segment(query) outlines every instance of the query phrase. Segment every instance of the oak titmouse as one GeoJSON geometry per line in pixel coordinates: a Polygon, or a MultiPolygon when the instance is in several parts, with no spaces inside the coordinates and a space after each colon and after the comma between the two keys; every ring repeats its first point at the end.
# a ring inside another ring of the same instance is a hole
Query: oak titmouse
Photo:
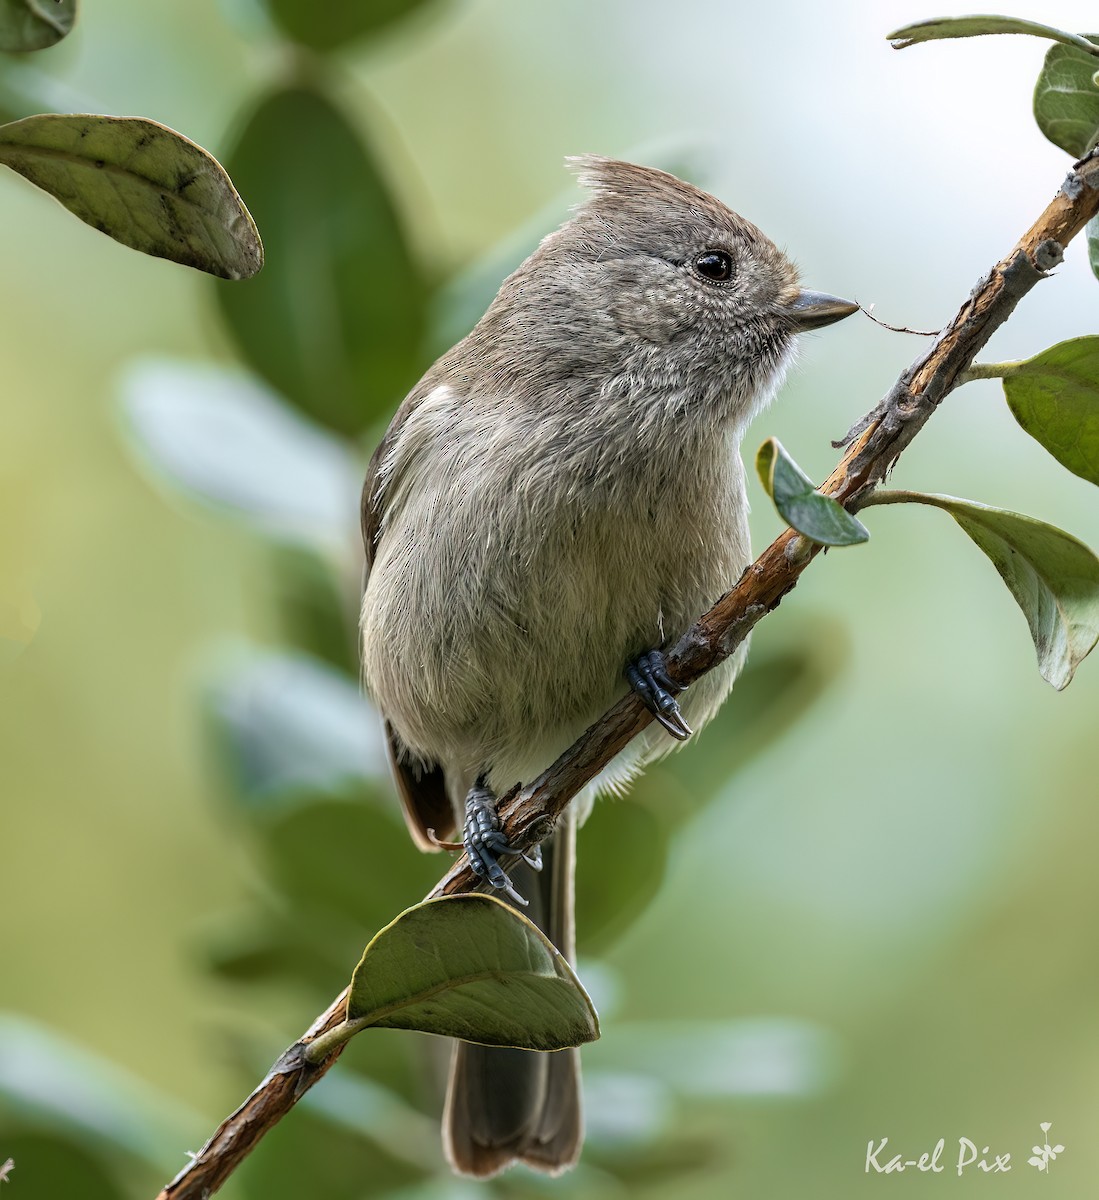
{"type": "MultiPolygon", "coordinates": [[[[767,403],[787,370],[797,332],[835,322],[856,310],[852,303],[800,289],[796,268],[767,237],[712,196],[662,171],[589,155],[571,160],[590,198],[508,278],[474,331],[436,362],[400,407],[370,464],[363,494],[363,528],[368,567],[361,623],[364,679],[383,715],[394,771],[412,837],[425,850],[462,828],[473,867],[529,911],[565,955],[573,955],[572,874],[575,831],[596,788],[619,785],[713,716],[743,663],[746,646],[693,685],[679,704],[662,655],[737,578],[750,561],[745,480],[738,447],[748,421],[767,403]],[[507,848],[495,817],[495,795],[540,773],[631,686],[657,718],[573,805],[550,841],[540,873],[521,862],[509,881],[496,860],[507,848]]],[[[552,1173],[575,1163],[582,1142],[577,1051],[542,1054],[457,1043],[444,1121],[445,1145],[456,1170],[486,1177],[517,1159],[552,1173]]]]}

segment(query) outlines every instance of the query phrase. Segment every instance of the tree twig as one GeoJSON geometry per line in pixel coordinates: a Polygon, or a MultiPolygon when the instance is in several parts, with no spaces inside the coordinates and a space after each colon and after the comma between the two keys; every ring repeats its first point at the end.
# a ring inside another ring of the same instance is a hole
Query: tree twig
{"type": "MultiPolygon", "coordinates": [[[[1030,289],[1061,261],[1064,249],[1099,210],[1099,147],[1077,163],[1052,201],[1011,252],[980,281],[949,325],[901,377],[882,401],[853,427],[841,444],[848,450],[821,490],[852,509],[879,483],[942,400],[960,382],[975,357],[1030,289]]],[[[278,1059],[261,1083],[159,1195],[157,1200],[197,1200],[211,1196],[258,1142],[335,1062],[342,1045],[316,1065],[305,1060],[308,1043],[343,1022],[346,989],[278,1059]]],[[[756,559],[731,591],[721,598],[678,643],[668,656],[669,673],[681,685],[689,684],[726,659],[761,618],[777,606],[821,548],[788,528],[756,559]]],[[[570,799],[598,774],[652,719],[637,696],[624,697],[536,780],[506,796],[500,807],[505,833],[512,845],[526,848],[546,836],[570,799]]],[[[479,889],[481,885],[463,854],[429,895],[435,896],[479,889]]]]}

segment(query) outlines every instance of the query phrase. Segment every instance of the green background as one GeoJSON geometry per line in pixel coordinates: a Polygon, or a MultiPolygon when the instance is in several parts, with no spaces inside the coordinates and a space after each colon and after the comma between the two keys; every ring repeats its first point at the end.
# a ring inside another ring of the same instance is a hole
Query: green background
{"type": "MultiPolygon", "coordinates": [[[[586,975],[606,1020],[604,1041],[586,1054],[673,1099],[674,1149],[636,1181],[598,1165],[539,1189],[563,1196],[642,1194],[851,1197],[883,1193],[1091,1196],[1099,1170],[1095,814],[1099,667],[1089,661],[1065,694],[1039,679],[1024,621],[989,565],[942,513],[896,508],[865,513],[872,542],[819,560],[754,638],[756,658],[807,653],[827,686],[798,723],[737,773],[719,801],[681,823],[660,895],[586,975]],[[717,1100],[676,1081],[684,1067],[633,1022],[672,1021],[703,1035],[715,1020],[740,1038],[712,1054],[734,1064],[717,1100]],[[885,1138],[909,1159],[947,1139],[945,1173],[881,1178],[863,1172],[867,1143],[885,1138]],[[956,1177],[950,1167],[960,1136],[1014,1157],[1010,1175],[956,1177]],[[1043,1120],[1066,1150],[1046,1180],[1025,1163],[1043,1120]]],[[[73,1170],[104,1169],[103,1194],[149,1195],[258,1080],[262,1066],[310,1022],[327,995],[287,974],[247,989],[210,974],[210,949],[273,887],[253,831],[230,796],[196,697],[233,638],[273,647],[286,639],[269,549],[249,532],[146,482],[120,434],[119,379],[136,356],[234,360],[212,293],[234,287],[122,249],[77,222],[18,177],[0,177],[4,418],[0,449],[0,636],[15,644],[1,666],[0,1006],[98,1057],[158,1131],[153,1146],[130,1158],[117,1148],[128,1119],[72,1139],[73,1170]]],[[[938,327],[1043,208],[1069,163],[1034,127],[1028,104],[1045,45],[1010,37],[890,51],[883,34],[910,19],[968,11],[950,3],[922,13],[902,2],[746,5],[705,2],[439,0],[339,57],[324,80],[371,142],[423,269],[437,280],[475,260],[529,220],[577,200],[561,158],[585,150],[644,158],[687,145],[695,176],[789,250],[810,286],[858,299],[895,324],[938,327]]],[[[102,0],[55,50],[0,66],[7,116],[48,109],[148,115],[222,155],[235,139],[234,115],[288,71],[290,54],[251,3],[154,5],[102,0]]],[[[953,394],[895,472],[896,485],[961,495],[1040,516],[1099,546],[1096,496],[1016,428],[995,382],[953,394]]],[[[804,341],[799,367],[744,449],[774,434],[817,479],[836,461],[829,441],[872,405],[924,344],[855,318],[804,341]]],[[[252,1181],[229,1184],[226,1195],[374,1195],[386,1181],[316,1117],[299,1111],[258,1149],[252,1181]]],[[[1096,328],[1097,287],[1080,245],[995,338],[986,358],[1017,359],[1096,328]]],[[[34,1158],[34,1108],[25,1089],[0,1104],[0,1163],[7,1127],[25,1140],[9,1185],[12,1198],[60,1195],[67,1163],[56,1145],[34,1158]]],[[[12,1055],[30,1036],[14,1027],[0,1056],[0,1079],[33,1079],[56,1107],[95,1115],[105,1066],[90,1065],[90,1092],[12,1055]]],[[[1096,26],[1091,6],[1065,1],[1031,15],[1075,30],[1096,26]]],[[[334,870],[371,876],[370,847],[337,846],[334,870]]],[[[757,484],[753,536],[761,547],[781,526],[757,484]]],[[[339,930],[348,974],[369,929],[339,930]]],[[[369,1073],[375,1052],[364,1036],[348,1055],[369,1073]]],[[[339,1108],[342,1065],[318,1088],[339,1108]]],[[[378,1061],[405,1053],[391,1035],[379,1035],[378,1061]]],[[[438,1155],[425,1120],[424,1162],[438,1155]]],[[[409,846],[409,878],[425,877],[409,846]]],[[[669,807],[691,799],[669,785],[669,807]]]]}

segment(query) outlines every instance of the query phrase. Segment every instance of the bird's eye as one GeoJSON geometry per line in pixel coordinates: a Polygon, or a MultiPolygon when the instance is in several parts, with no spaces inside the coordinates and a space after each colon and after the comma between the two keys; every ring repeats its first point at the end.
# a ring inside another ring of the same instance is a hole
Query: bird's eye
{"type": "Polygon", "coordinates": [[[706,250],[693,261],[696,271],[706,279],[715,282],[725,282],[732,278],[734,271],[734,266],[732,256],[724,250],[706,250]]]}

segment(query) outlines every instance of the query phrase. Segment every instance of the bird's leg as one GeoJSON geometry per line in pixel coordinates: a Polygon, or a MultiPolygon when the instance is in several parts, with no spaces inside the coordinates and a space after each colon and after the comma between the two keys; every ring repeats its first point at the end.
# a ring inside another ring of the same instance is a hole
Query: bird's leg
{"type": "Polygon", "coordinates": [[[528,853],[511,846],[502,831],[497,806],[497,799],[482,774],[476,781],[467,796],[463,840],[472,871],[486,879],[495,888],[502,890],[515,902],[525,907],[529,902],[515,890],[498,861],[498,856],[509,854],[520,855],[533,869],[541,869],[542,863],[540,848],[536,846],[528,853]]]}
{"type": "Polygon", "coordinates": [[[627,666],[625,674],[631,687],[640,697],[650,712],[669,734],[679,740],[686,740],[693,732],[683,717],[675,696],[684,689],[672,681],[667,672],[666,657],[663,651],[656,649],[643,654],[627,666]]]}

